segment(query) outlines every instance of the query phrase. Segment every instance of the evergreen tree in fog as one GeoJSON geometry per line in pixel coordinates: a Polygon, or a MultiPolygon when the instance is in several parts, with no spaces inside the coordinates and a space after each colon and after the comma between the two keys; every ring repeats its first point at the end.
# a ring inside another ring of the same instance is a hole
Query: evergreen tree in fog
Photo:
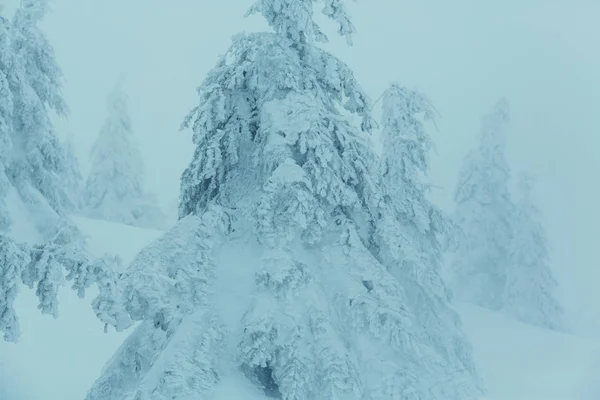
{"type": "Polygon", "coordinates": [[[91,151],[92,165],[90,173],[86,180],[84,198],[86,212],[90,217],[141,227],[162,227],[165,218],[144,189],[144,167],[142,157],[134,138],[132,122],[128,110],[128,100],[119,83],[108,96],[108,116],[99,133],[91,151]]]}
{"type": "Polygon", "coordinates": [[[532,197],[534,181],[530,175],[524,173],[519,176],[519,199],[513,225],[514,232],[509,255],[509,268],[504,298],[504,311],[514,316],[523,322],[550,329],[562,329],[562,309],[554,295],[557,285],[550,268],[546,234],[542,221],[542,215],[534,203],[532,197]]]}
{"type": "MultiPolygon", "coordinates": [[[[448,312],[442,282],[424,283],[437,274],[435,264],[422,267],[430,273],[423,282],[424,299],[431,305],[415,306],[418,294],[407,287],[416,283],[398,280],[396,259],[386,256],[396,251],[397,242],[389,237],[402,230],[395,207],[386,199],[376,161],[367,136],[374,126],[368,99],[346,64],[317,46],[327,38],[313,18],[314,0],[259,0],[249,12],[263,15],[274,32],[237,35],[228,51],[210,72],[198,90],[200,102],[185,119],[184,126],[192,128],[195,153],[181,180],[180,221],[173,229],[141,252],[124,273],[120,298],[110,303],[111,309],[98,309],[99,317],[121,330],[140,320],[140,324],[111,359],[89,393],[88,400],[149,399],[193,399],[210,395],[214,388],[232,376],[244,377],[251,385],[247,396],[260,389],[269,397],[291,400],[316,399],[476,399],[481,392],[471,367],[470,353],[451,313],[439,316],[432,313],[422,320],[416,314],[432,306],[440,313],[448,312]],[[439,327],[449,328],[459,344],[428,337],[425,319],[437,336],[439,327]],[[464,357],[457,361],[448,361],[456,353],[464,357]],[[352,116],[360,120],[360,127],[350,122],[352,116]]],[[[341,1],[321,0],[324,15],[338,24],[338,32],[350,42],[354,28],[341,1]]],[[[432,237],[421,237],[416,247],[432,245],[432,237]]]]}
{"type": "Polygon", "coordinates": [[[452,270],[452,289],[458,298],[471,303],[497,311],[502,309],[509,268],[509,255],[512,238],[512,223],[515,216],[515,207],[510,198],[508,186],[510,170],[505,157],[506,137],[506,130],[509,119],[509,109],[508,102],[502,98],[495,106],[492,112],[483,118],[482,129],[479,145],[467,155],[461,168],[454,197],[456,202],[455,219],[462,229],[464,234],[453,261],[452,270]]]}

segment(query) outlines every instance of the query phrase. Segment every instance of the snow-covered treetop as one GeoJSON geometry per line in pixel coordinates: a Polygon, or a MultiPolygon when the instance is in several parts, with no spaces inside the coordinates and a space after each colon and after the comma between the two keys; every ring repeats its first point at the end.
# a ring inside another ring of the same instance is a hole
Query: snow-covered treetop
{"type": "Polygon", "coordinates": [[[49,4],[48,0],[21,0],[20,5],[15,15],[15,20],[16,24],[20,27],[32,27],[42,20],[46,14],[49,8],[49,4]]]}
{"type": "Polygon", "coordinates": [[[491,150],[503,151],[506,145],[506,135],[505,128],[510,119],[510,109],[508,100],[505,98],[501,98],[494,106],[492,112],[483,118],[482,131],[482,135],[480,145],[491,150]]]}
{"type": "MultiPolygon", "coordinates": [[[[187,117],[183,126],[192,126],[194,133],[193,140],[197,147],[192,164],[183,174],[180,213],[181,217],[205,208],[210,200],[220,197],[222,201],[233,193],[240,193],[239,188],[227,190],[234,165],[239,171],[248,168],[269,174],[287,159],[302,168],[309,177],[314,192],[336,204],[349,204],[357,200],[356,192],[366,194],[369,190],[349,189],[362,179],[371,180],[371,174],[366,172],[370,150],[367,142],[347,119],[347,114],[355,114],[362,118],[362,131],[370,131],[375,124],[370,113],[370,102],[355,79],[349,67],[330,54],[314,46],[307,46],[302,50],[290,46],[286,39],[278,35],[260,33],[237,36],[229,51],[209,74],[199,89],[200,103],[187,117]],[[249,163],[247,167],[239,166],[240,160],[249,163]]],[[[262,187],[265,176],[256,184],[262,187]]]]}
{"type": "Polygon", "coordinates": [[[346,38],[348,44],[352,44],[352,34],[356,31],[347,13],[343,4],[343,0],[258,0],[250,9],[247,14],[261,13],[277,34],[285,37],[298,44],[317,42],[327,42],[327,37],[318,25],[314,21],[314,8],[317,1],[323,3],[322,13],[328,18],[336,22],[339,26],[338,33],[346,38]]]}
{"type": "Polygon", "coordinates": [[[128,113],[128,107],[129,99],[124,89],[122,80],[119,80],[108,94],[106,104],[109,116],[118,116],[118,123],[122,125],[122,130],[127,132],[132,131],[132,123],[128,113]]]}
{"type": "Polygon", "coordinates": [[[477,197],[478,201],[485,203],[502,198],[504,202],[509,202],[508,183],[510,176],[510,170],[504,154],[506,145],[506,128],[509,122],[509,102],[503,97],[495,105],[492,112],[482,118],[482,128],[479,146],[470,152],[464,160],[459,176],[455,194],[455,202],[460,203],[477,197]]]}

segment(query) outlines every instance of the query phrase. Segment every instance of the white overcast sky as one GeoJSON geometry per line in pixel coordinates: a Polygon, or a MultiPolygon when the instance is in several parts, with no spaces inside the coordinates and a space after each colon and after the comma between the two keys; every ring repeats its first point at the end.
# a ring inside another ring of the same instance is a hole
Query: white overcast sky
{"type": "MultiPolygon", "coordinates": [[[[438,132],[433,132],[438,149],[433,158],[431,180],[442,188],[432,196],[445,210],[452,210],[452,190],[462,157],[475,143],[481,115],[503,94],[510,100],[512,116],[508,156],[515,172],[525,168],[539,177],[538,196],[549,230],[553,264],[569,304],[584,303],[598,285],[600,274],[596,250],[600,241],[600,158],[597,154],[600,147],[600,2],[596,0],[516,0],[495,1],[465,0],[361,0],[349,3],[358,31],[352,49],[334,37],[328,48],[354,68],[357,77],[373,98],[377,98],[388,83],[394,80],[427,93],[441,114],[438,132]]],[[[182,118],[197,102],[195,90],[221,53],[227,51],[233,33],[265,27],[258,18],[241,18],[252,0],[53,0],[52,11],[43,24],[66,77],[64,93],[72,111],[69,120],[59,125],[62,132],[73,131],[82,165],[86,171],[89,148],[104,118],[106,95],[120,76],[125,76],[137,138],[145,156],[149,187],[156,192],[164,205],[173,203],[178,194],[179,176],[193,152],[189,132],[178,132],[182,118]]]]}

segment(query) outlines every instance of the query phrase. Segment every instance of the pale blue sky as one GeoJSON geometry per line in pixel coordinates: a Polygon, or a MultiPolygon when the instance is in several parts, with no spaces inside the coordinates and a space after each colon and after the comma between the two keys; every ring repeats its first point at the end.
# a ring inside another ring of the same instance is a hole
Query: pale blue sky
{"type": "MultiPolygon", "coordinates": [[[[452,209],[451,193],[461,160],[475,142],[481,115],[488,111],[499,95],[509,97],[513,117],[508,156],[515,172],[524,167],[540,177],[539,200],[545,214],[552,247],[553,264],[569,305],[579,307],[596,289],[599,274],[595,248],[600,240],[600,193],[599,122],[600,98],[600,2],[591,0],[514,0],[498,2],[475,0],[420,0],[361,0],[357,3],[349,2],[358,31],[352,49],[335,37],[327,47],[353,67],[357,76],[372,97],[376,99],[389,82],[396,81],[426,92],[442,115],[434,136],[439,151],[433,158],[431,180],[445,189],[435,192],[433,199],[448,211],[452,209]]],[[[178,132],[181,119],[197,102],[195,90],[218,57],[227,50],[232,33],[264,27],[260,19],[242,19],[250,0],[56,0],[44,25],[66,77],[64,93],[72,111],[69,121],[60,124],[61,130],[72,129],[83,168],[87,168],[87,154],[105,115],[105,97],[120,75],[124,75],[131,100],[132,116],[147,166],[149,187],[158,194],[163,205],[171,203],[178,195],[179,175],[193,154],[189,132],[178,132]]]]}

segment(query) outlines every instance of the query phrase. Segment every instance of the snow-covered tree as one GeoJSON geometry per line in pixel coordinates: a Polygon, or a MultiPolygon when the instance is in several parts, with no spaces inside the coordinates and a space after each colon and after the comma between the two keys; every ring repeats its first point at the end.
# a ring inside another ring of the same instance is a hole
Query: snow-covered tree
{"type": "Polygon", "coordinates": [[[382,100],[382,129],[381,133],[382,149],[381,166],[385,192],[394,207],[397,217],[396,235],[383,232],[382,237],[389,245],[390,253],[386,255],[396,267],[392,273],[404,285],[409,304],[422,331],[422,340],[443,356],[445,362],[456,371],[455,381],[461,379],[468,381],[477,378],[475,365],[471,355],[471,347],[461,329],[459,317],[450,307],[450,295],[442,278],[443,243],[455,233],[455,226],[444,214],[427,199],[428,186],[424,180],[429,170],[429,153],[433,145],[432,139],[427,132],[424,123],[433,122],[436,113],[428,99],[420,93],[393,83],[384,93],[382,100]]]}
{"type": "Polygon", "coordinates": [[[119,82],[108,97],[108,116],[93,146],[91,154],[91,170],[86,182],[84,197],[86,211],[91,217],[142,227],[160,227],[164,222],[164,217],[149,195],[144,191],[144,167],[142,157],[133,134],[133,128],[128,109],[128,100],[119,82]]]}
{"type": "Polygon", "coordinates": [[[479,146],[471,151],[466,157],[461,168],[454,197],[456,203],[455,220],[462,228],[463,234],[451,267],[453,293],[460,299],[494,310],[502,310],[504,291],[507,284],[508,258],[512,237],[512,222],[515,210],[509,194],[508,183],[511,174],[505,157],[506,137],[506,129],[509,119],[509,104],[504,98],[495,105],[493,112],[483,118],[482,130],[479,146]]]}
{"type": "Polygon", "coordinates": [[[54,112],[62,116],[68,111],[61,94],[62,73],[55,61],[53,50],[43,33],[38,29],[38,24],[44,16],[48,6],[48,0],[22,0],[13,18],[11,30],[11,49],[13,61],[8,73],[9,86],[13,95],[13,148],[7,170],[10,179],[27,205],[36,212],[44,207],[49,211],[45,214],[57,213],[61,214],[73,207],[69,194],[63,183],[63,179],[69,168],[65,150],[55,133],[49,113],[54,112]]]}
{"type": "Polygon", "coordinates": [[[504,296],[503,310],[523,322],[546,328],[559,330],[562,325],[562,309],[554,296],[557,285],[550,267],[545,230],[543,226],[541,214],[532,199],[532,192],[534,181],[530,175],[524,173],[519,176],[519,191],[520,197],[517,203],[517,209],[513,222],[513,238],[510,249],[506,286],[504,296]]]}
{"type": "Polygon", "coordinates": [[[0,16],[0,333],[6,341],[16,341],[19,334],[19,324],[13,305],[20,287],[25,285],[36,289],[40,312],[58,316],[58,287],[70,279],[73,287],[82,297],[86,288],[97,282],[101,283],[100,292],[107,297],[117,278],[115,264],[118,260],[107,258],[93,261],[86,251],[84,238],[77,228],[65,218],[64,213],[70,205],[63,179],[69,166],[65,161],[65,151],[54,134],[48,113],[52,109],[59,111],[66,110],[59,94],[59,73],[53,59],[51,48],[35,25],[43,15],[46,3],[42,1],[23,0],[15,15],[12,25],[0,16]],[[14,188],[28,207],[29,217],[35,218],[41,235],[39,243],[18,244],[11,237],[11,222],[4,201],[6,194],[14,188]]]}
{"type": "MultiPolygon", "coordinates": [[[[396,266],[379,255],[391,252],[382,236],[399,231],[394,210],[385,201],[374,156],[366,134],[374,127],[368,100],[348,66],[316,45],[327,38],[313,19],[314,0],[259,0],[250,10],[263,15],[275,32],[238,35],[227,53],[209,73],[199,90],[200,104],[188,115],[183,126],[191,126],[196,147],[192,161],[181,177],[180,222],[161,239],[140,253],[123,276],[122,295],[114,312],[99,313],[104,320],[121,330],[137,320],[142,322],[120,348],[89,393],[88,400],[149,399],[190,399],[207,396],[225,378],[241,374],[268,396],[283,399],[474,399],[481,393],[474,378],[468,380],[447,361],[447,353],[455,353],[457,346],[441,349],[423,336],[425,332],[410,305],[408,289],[391,272],[396,266]],[[353,115],[362,120],[360,129],[350,122],[353,115]]],[[[354,29],[340,0],[321,0],[324,14],[339,24],[339,33],[350,39],[354,29]]]]}

